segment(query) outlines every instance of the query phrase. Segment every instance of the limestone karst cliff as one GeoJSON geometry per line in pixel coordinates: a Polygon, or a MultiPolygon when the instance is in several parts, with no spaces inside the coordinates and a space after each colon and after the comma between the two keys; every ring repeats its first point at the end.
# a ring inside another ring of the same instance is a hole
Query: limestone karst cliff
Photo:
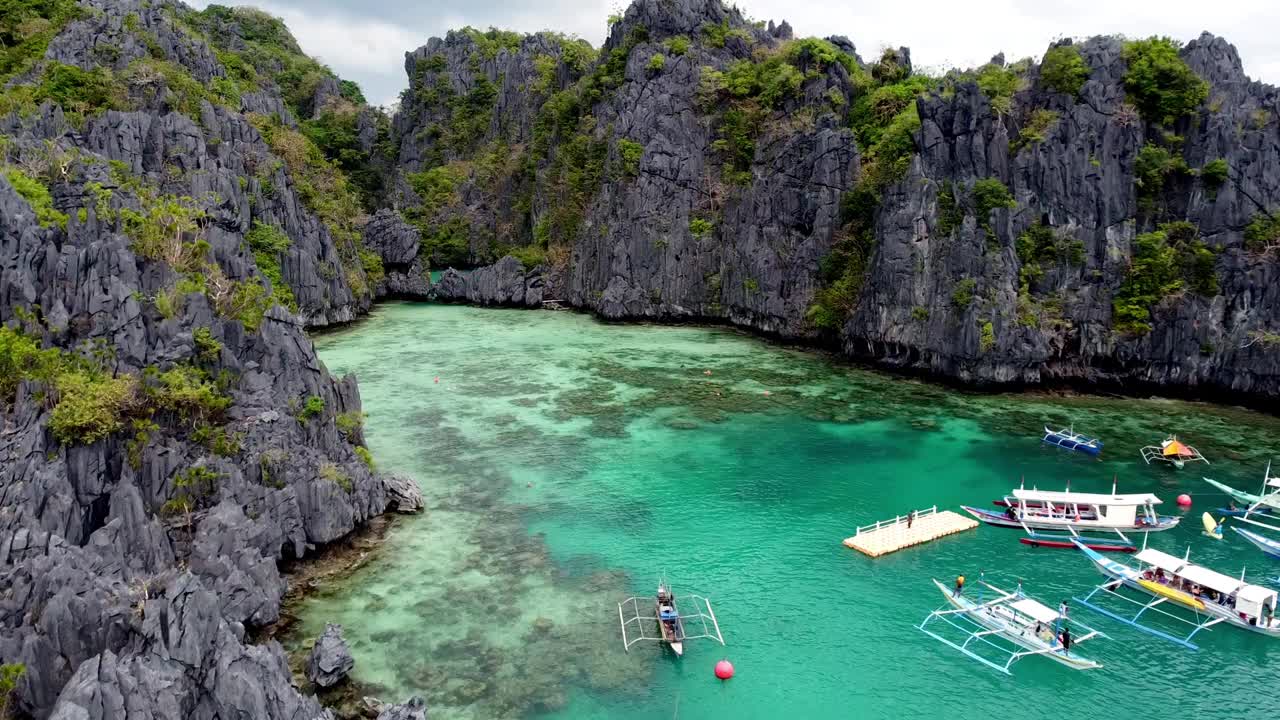
{"type": "Polygon", "coordinates": [[[358,89],[303,54],[282,23],[258,11],[211,6],[199,12],[172,0],[20,0],[0,18],[0,666],[22,664],[9,710],[32,718],[315,718],[327,712],[295,687],[279,646],[246,642],[251,631],[276,621],[285,588],[276,561],[304,557],[413,493],[377,474],[363,438],[356,381],[329,376],[304,330],[356,320],[381,296],[426,297],[535,307],[552,299],[608,318],[722,321],[777,337],[837,347],[853,357],[978,383],[1116,383],[1272,402],[1280,392],[1280,126],[1276,88],[1248,80],[1233,47],[1210,34],[1187,43],[1101,38],[1054,44],[1042,58],[932,76],[917,73],[905,47],[863,59],[847,38],[795,39],[788,24],[756,23],[717,0],[638,0],[614,20],[603,48],[557,34],[459,30],[405,54],[410,87],[394,117],[367,106],[358,89]]]}
{"type": "MultiPolygon", "coordinates": [[[[608,318],[715,319],[786,338],[829,343],[860,359],[982,383],[1084,382],[1251,398],[1280,394],[1279,206],[1280,127],[1275,88],[1248,79],[1231,44],[1207,34],[1187,44],[1102,37],[1052,45],[1043,64],[997,58],[982,68],[935,77],[916,74],[906,48],[864,61],[845,38],[795,40],[788,26],[754,23],[715,0],[639,0],[614,21],[608,41],[595,57],[566,37],[458,31],[406,55],[411,85],[396,121],[399,147],[398,207],[421,227],[435,264],[484,265],[510,252],[551,296],[608,318]]],[[[513,302],[452,279],[437,294],[474,301],[513,302]]],[[[489,273],[474,277],[492,288],[530,284],[530,276],[493,280],[489,273]]]]}
{"type": "MultiPolygon", "coordinates": [[[[179,3],[53,0],[9,4],[0,23],[0,110],[0,643],[0,665],[22,668],[6,705],[15,718],[318,718],[329,713],[294,687],[283,650],[275,643],[249,644],[246,634],[277,621],[286,585],[276,566],[344,536],[393,502],[363,443],[360,399],[354,378],[334,379],[319,361],[303,328],[354,319],[391,280],[359,227],[361,167],[345,171],[325,157],[326,129],[378,124],[357,93],[301,53],[280,22],[258,12],[214,7],[198,13],[179,3]]],[[[416,235],[370,222],[398,274],[401,256],[416,254],[416,235]]]]}

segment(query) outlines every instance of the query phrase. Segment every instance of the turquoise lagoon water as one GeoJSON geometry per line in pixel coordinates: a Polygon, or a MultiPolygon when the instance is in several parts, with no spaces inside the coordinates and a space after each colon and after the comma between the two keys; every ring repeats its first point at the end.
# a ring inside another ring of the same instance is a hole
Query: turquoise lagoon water
{"type": "Polygon", "coordinates": [[[325,622],[342,622],[357,661],[356,676],[388,699],[421,693],[431,704],[433,718],[1048,718],[1129,717],[1159,707],[1183,716],[1219,716],[1242,704],[1261,717],[1280,710],[1272,685],[1280,642],[1223,626],[1202,634],[1201,651],[1191,652],[1076,608],[1073,613],[1111,636],[1080,647],[1106,667],[1077,673],[1042,658],[1023,659],[1005,677],[928,638],[914,627],[943,601],[929,578],[980,577],[1011,587],[1017,580],[1048,604],[1083,593],[1101,578],[1077,552],[1023,547],[1013,531],[984,527],[873,561],[839,544],[858,525],[930,505],[988,504],[1023,479],[1042,488],[1105,491],[1118,476],[1121,492],[1155,491],[1172,513],[1178,492],[1194,493],[1195,507],[1179,529],[1152,535],[1152,545],[1228,572],[1273,578],[1280,567],[1232,535],[1219,543],[1200,535],[1199,513],[1224,501],[1199,479],[1203,473],[1253,489],[1270,454],[1280,455],[1280,421],[1239,409],[1183,402],[1038,395],[977,395],[851,367],[818,353],[782,348],[724,329],[602,324],[578,314],[391,303],[354,328],[315,340],[330,370],[358,375],[368,417],[367,439],[382,468],[410,474],[425,488],[429,512],[399,520],[370,564],[303,601],[293,647],[317,636],[325,622]],[[680,592],[709,595],[728,645],[693,640],[680,660],[646,643],[623,652],[616,602],[631,595],[650,595],[662,575],[680,592]],[[1179,472],[1142,465],[1137,449],[1176,430],[1215,463],[1179,472]],[[1103,435],[1108,449],[1102,461],[1041,446],[1038,435],[1043,422],[1074,425],[1103,435]],[[734,661],[738,675],[726,684],[713,678],[713,665],[724,656],[734,661]]]}

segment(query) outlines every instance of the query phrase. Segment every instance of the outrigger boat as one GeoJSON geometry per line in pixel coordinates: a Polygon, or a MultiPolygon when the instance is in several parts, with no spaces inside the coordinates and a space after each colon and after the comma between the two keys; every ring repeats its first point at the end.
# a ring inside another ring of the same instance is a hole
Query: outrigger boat
{"type": "Polygon", "coordinates": [[[654,640],[663,643],[678,656],[683,655],[683,643],[688,640],[707,638],[715,640],[724,646],[724,640],[709,600],[701,596],[688,594],[678,601],[687,609],[692,607],[694,612],[682,614],[677,605],[677,599],[665,582],[660,582],[655,598],[632,597],[618,604],[619,617],[625,650],[629,651],[631,646],[643,640],[654,640]],[[642,614],[641,602],[653,602],[653,615],[642,614]]]}
{"type": "Polygon", "coordinates": [[[1182,469],[1187,462],[1210,462],[1198,450],[1177,440],[1176,436],[1171,435],[1158,446],[1148,446],[1140,449],[1140,453],[1147,465],[1154,461],[1170,463],[1177,469],[1182,469]]]}
{"type": "Polygon", "coordinates": [[[1280,510],[1280,477],[1272,477],[1271,472],[1271,463],[1269,462],[1264,473],[1264,477],[1259,495],[1239,490],[1207,477],[1202,478],[1209,484],[1225,493],[1234,501],[1242,503],[1248,506],[1242,514],[1247,515],[1264,513],[1273,510],[1280,510]]]}
{"type": "Polygon", "coordinates": [[[1254,532],[1239,528],[1233,527],[1231,529],[1266,554],[1274,558],[1280,559],[1280,542],[1271,539],[1254,532]]]}
{"type": "Polygon", "coordinates": [[[1074,432],[1073,426],[1066,429],[1054,430],[1045,425],[1042,442],[1048,444],[1070,450],[1082,452],[1096,456],[1102,451],[1103,444],[1100,440],[1074,432]]]}
{"type": "Polygon", "coordinates": [[[1016,661],[1027,656],[1042,655],[1074,669],[1081,670],[1098,668],[1102,665],[1074,651],[1075,645],[1096,637],[1106,637],[1102,633],[1074,620],[1069,621],[1057,611],[1023,594],[1020,583],[1014,592],[1006,592],[982,580],[980,584],[995,594],[989,599],[958,594],[934,578],[934,583],[943,594],[948,603],[926,617],[917,628],[935,639],[996,670],[1010,674],[1009,668],[1016,661]],[[941,635],[937,622],[942,622],[963,634],[963,641],[958,643],[941,635]],[[999,652],[1002,663],[979,654],[975,650],[986,647],[988,654],[999,652]],[[1070,626],[1076,626],[1079,637],[1070,635],[1070,626]],[[996,637],[1003,639],[1012,649],[995,642],[996,637]]]}
{"type": "Polygon", "coordinates": [[[1241,580],[1189,563],[1189,555],[1181,559],[1151,548],[1145,548],[1133,557],[1141,563],[1137,568],[1112,560],[1078,543],[1079,548],[1108,579],[1083,598],[1074,598],[1082,605],[1132,627],[1192,649],[1199,649],[1191,640],[1198,632],[1224,622],[1269,636],[1280,637],[1280,619],[1275,618],[1277,591],[1246,583],[1241,580]],[[1191,633],[1181,637],[1143,624],[1138,620],[1150,610],[1192,627],[1191,633]],[[1100,592],[1141,607],[1135,615],[1128,617],[1100,605],[1096,599],[1100,592]],[[1168,612],[1158,606],[1169,604],[1194,613],[1194,621],[1168,612]],[[1119,593],[1122,588],[1135,590],[1153,598],[1146,603],[1119,593]]]}
{"type": "Polygon", "coordinates": [[[1162,501],[1152,494],[1118,495],[1115,491],[1111,494],[1076,493],[1069,490],[1058,492],[1018,489],[996,503],[1005,507],[1003,514],[965,505],[960,507],[981,521],[992,526],[1025,530],[1026,536],[1019,541],[1034,547],[1072,548],[1078,540],[1097,551],[1134,552],[1138,546],[1123,533],[1127,531],[1147,532],[1167,530],[1179,524],[1179,517],[1158,515],[1153,507],[1162,501]],[[1080,533],[1107,533],[1103,537],[1084,535],[1080,533]],[[1058,534],[1043,532],[1047,530],[1066,531],[1058,534]]]}
{"type": "MultiPolygon", "coordinates": [[[[1234,489],[1208,478],[1204,478],[1207,482],[1225,492],[1234,499],[1249,503],[1244,513],[1236,516],[1239,521],[1274,531],[1280,531],[1280,526],[1260,521],[1258,518],[1274,520],[1273,511],[1280,511],[1280,477],[1271,476],[1271,464],[1267,463],[1260,495],[1255,495],[1234,489]]],[[[1280,557],[1280,543],[1255,532],[1232,528],[1247,541],[1273,557],[1280,557]]]]}

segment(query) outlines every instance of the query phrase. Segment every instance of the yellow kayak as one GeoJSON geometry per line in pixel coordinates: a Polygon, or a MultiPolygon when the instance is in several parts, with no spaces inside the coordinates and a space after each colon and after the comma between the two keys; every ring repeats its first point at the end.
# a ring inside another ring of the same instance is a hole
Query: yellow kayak
{"type": "Polygon", "coordinates": [[[1205,609],[1204,602],[1185,592],[1177,590],[1153,581],[1138,578],[1137,583],[1143,588],[1152,594],[1169,599],[1196,610],[1201,611],[1205,609]]]}
{"type": "Polygon", "coordinates": [[[1202,522],[1204,529],[1204,534],[1209,537],[1216,539],[1222,539],[1222,532],[1220,528],[1220,524],[1214,521],[1210,513],[1204,512],[1202,516],[1202,522]]]}

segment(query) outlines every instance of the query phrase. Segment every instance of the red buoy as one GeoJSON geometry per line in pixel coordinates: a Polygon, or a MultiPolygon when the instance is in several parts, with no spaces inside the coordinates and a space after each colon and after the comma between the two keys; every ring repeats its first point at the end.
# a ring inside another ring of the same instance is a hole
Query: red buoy
{"type": "Polygon", "coordinates": [[[725,680],[732,678],[734,674],[734,667],[731,662],[726,659],[723,659],[715,665],[715,674],[718,679],[725,680]]]}
{"type": "Polygon", "coordinates": [[[1185,508],[1192,506],[1192,501],[1190,495],[1186,494],[1180,494],[1176,500],[1178,506],[1185,508]]]}

